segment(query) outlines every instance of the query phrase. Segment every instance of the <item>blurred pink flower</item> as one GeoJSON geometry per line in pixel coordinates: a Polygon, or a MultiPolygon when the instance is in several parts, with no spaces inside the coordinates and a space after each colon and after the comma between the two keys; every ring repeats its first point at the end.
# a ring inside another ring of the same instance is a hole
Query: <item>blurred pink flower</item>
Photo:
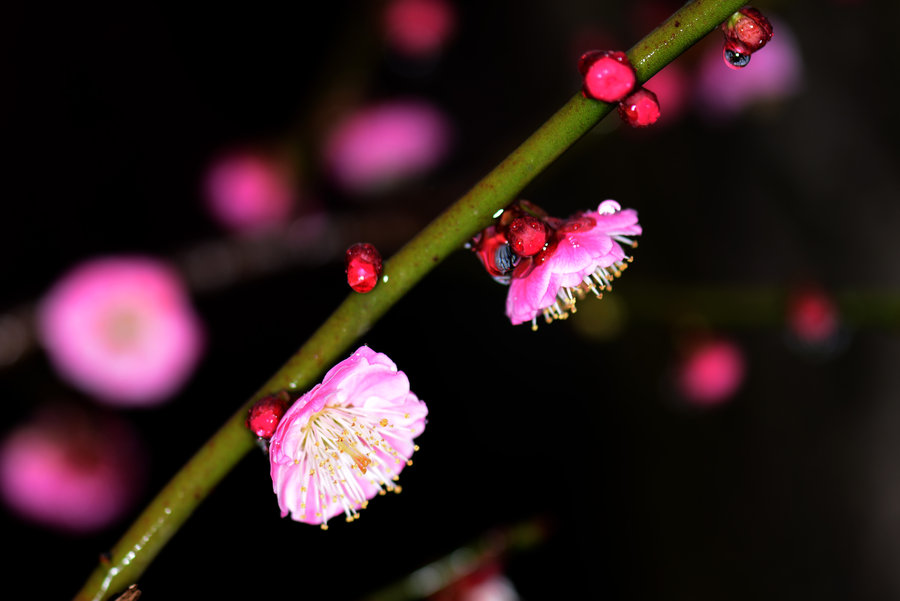
{"type": "Polygon", "coordinates": [[[789,300],[787,311],[787,320],[790,331],[799,341],[813,345],[825,343],[837,335],[839,328],[839,317],[837,308],[832,298],[819,288],[808,287],[794,291],[789,300]]]}
{"type": "Polygon", "coordinates": [[[214,162],[207,175],[205,184],[206,204],[214,218],[226,227],[238,231],[254,230],[282,223],[287,220],[295,203],[295,193],[288,170],[274,160],[252,152],[242,152],[221,157],[214,162]]]}
{"type": "Polygon", "coordinates": [[[112,405],[152,405],[166,400],[176,392],[191,375],[202,351],[201,325],[178,275],[164,263],[150,258],[121,256],[96,259],[78,265],[56,283],[41,302],[38,313],[38,326],[41,342],[60,374],[74,385],[112,405]]]}
{"type": "Polygon", "coordinates": [[[785,23],[773,20],[774,36],[762,50],[753,53],[749,65],[739,70],[730,69],[723,63],[721,42],[709,45],[700,62],[698,81],[695,87],[698,107],[702,115],[712,120],[731,118],[752,104],[782,100],[796,92],[802,84],[803,67],[799,49],[792,32],[785,23]]]}
{"type": "Polygon", "coordinates": [[[331,132],[326,143],[325,159],[329,169],[338,184],[348,191],[362,194],[379,192],[400,181],[414,177],[436,166],[444,157],[449,149],[450,125],[443,113],[429,103],[408,100],[390,102],[362,109],[350,115],[331,132]]]}
{"type": "Polygon", "coordinates": [[[661,111],[661,115],[656,125],[664,125],[673,123],[679,119],[683,113],[688,100],[689,85],[686,74],[678,62],[673,62],[665,67],[644,84],[645,88],[655,93],[658,99],[661,111]]]}
{"type": "Polygon", "coordinates": [[[384,26],[386,40],[389,46],[401,53],[414,58],[427,58],[440,51],[454,32],[456,25],[456,8],[446,0],[391,0],[386,7],[384,14],[384,26]]]}
{"type": "Polygon", "coordinates": [[[410,391],[408,379],[387,356],[362,346],[352,355],[329,370],[322,382],[298,399],[283,417],[270,441],[270,470],[282,517],[288,514],[296,521],[327,526],[327,520],[342,512],[350,522],[375,494],[398,489],[394,482],[416,449],[412,440],[424,430],[427,407],[410,391]]]}
{"type": "Polygon", "coordinates": [[[57,407],[35,420],[10,432],[0,445],[0,491],[6,504],[22,517],[52,528],[81,533],[94,531],[112,524],[130,508],[142,484],[145,458],[132,430],[126,422],[107,416],[90,415],[70,408],[57,407]]]}
{"type": "Polygon", "coordinates": [[[536,317],[542,313],[547,321],[566,317],[574,308],[576,297],[587,291],[597,294],[610,287],[610,283],[626,266],[627,257],[620,243],[630,246],[636,244],[628,237],[643,233],[634,209],[621,210],[620,205],[611,199],[600,204],[597,210],[580,213],[568,219],[555,233],[555,244],[536,257],[534,269],[524,274],[513,272],[506,304],[506,313],[513,325],[531,321],[536,328],[536,317]]]}
{"type": "Polygon", "coordinates": [[[745,362],[743,354],[737,345],[727,340],[711,340],[699,344],[691,350],[679,365],[676,375],[676,385],[679,392],[686,401],[696,406],[714,406],[729,400],[736,392],[743,382],[745,370],[745,362]]]}

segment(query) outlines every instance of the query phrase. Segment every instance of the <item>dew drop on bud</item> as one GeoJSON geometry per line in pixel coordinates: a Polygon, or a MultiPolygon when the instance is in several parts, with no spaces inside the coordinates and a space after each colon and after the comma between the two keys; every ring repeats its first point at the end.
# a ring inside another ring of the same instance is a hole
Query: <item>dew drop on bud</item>
{"type": "Polygon", "coordinates": [[[545,224],[541,220],[529,215],[515,218],[509,226],[507,232],[507,237],[510,245],[515,253],[523,257],[528,257],[536,254],[545,246],[547,239],[547,230],[545,224]]]}
{"type": "Polygon", "coordinates": [[[598,207],[597,213],[601,215],[610,215],[615,213],[621,210],[621,206],[616,200],[608,199],[601,202],[598,207]]]}
{"type": "Polygon", "coordinates": [[[355,292],[367,293],[375,287],[382,271],[382,258],[378,251],[373,245],[366,243],[356,243],[347,249],[345,256],[345,268],[348,283],[355,292]]]}
{"type": "Polygon", "coordinates": [[[723,58],[727,67],[734,69],[741,69],[749,64],[751,56],[751,52],[738,42],[731,41],[727,41],[723,50],[723,58]]]}

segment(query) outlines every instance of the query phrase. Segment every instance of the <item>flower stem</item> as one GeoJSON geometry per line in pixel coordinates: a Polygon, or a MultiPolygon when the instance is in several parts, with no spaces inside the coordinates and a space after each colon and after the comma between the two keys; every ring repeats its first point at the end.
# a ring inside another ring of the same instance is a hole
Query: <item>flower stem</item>
{"type": "MultiPolygon", "coordinates": [[[[285,389],[305,390],[418,281],[446,257],[490,223],[493,214],[510,203],[522,189],[615,107],[609,104],[583,98],[579,92],[475,186],[397,252],[384,266],[384,279],[370,294],[351,294],[300,349],[231,417],[167,484],[113,548],[107,560],[102,560],[75,599],[80,600],[99,600],[136,582],[140,575],[197,506],[233,466],[254,447],[254,440],[244,424],[248,409],[259,397],[285,389]]],[[[627,53],[642,83],[716,27],[744,4],[744,0],[694,0],[684,6],[627,53]]]]}

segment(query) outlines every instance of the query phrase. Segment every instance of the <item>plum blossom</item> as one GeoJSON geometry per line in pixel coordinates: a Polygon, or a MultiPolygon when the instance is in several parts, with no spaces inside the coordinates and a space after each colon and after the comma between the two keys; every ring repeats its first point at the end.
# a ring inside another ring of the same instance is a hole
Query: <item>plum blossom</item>
{"type": "Polygon", "coordinates": [[[456,26],[456,8],[446,0],[391,0],[384,9],[383,24],[386,41],[390,47],[402,54],[415,58],[428,58],[438,53],[454,33],[456,26]]]}
{"type": "Polygon", "coordinates": [[[80,389],[111,405],[143,406],[157,404],[175,394],[191,375],[202,351],[202,328],[184,287],[176,272],[165,263],[148,257],[114,256],[91,260],[77,266],[58,281],[42,300],[38,312],[38,331],[40,339],[59,374],[80,389]]]}
{"type": "Polygon", "coordinates": [[[563,222],[556,230],[554,242],[535,258],[530,267],[521,262],[513,273],[506,303],[506,313],[513,325],[530,321],[536,329],[536,317],[542,313],[547,321],[568,317],[568,312],[574,312],[576,298],[589,291],[600,297],[602,291],[611,289],[611,281],[620,274],[630,260],[621,245],[633,247],[637,244],[628,237],[643,233],[634,209],[622,209],[616,201],[606,200],[599,205],[597,210],[580,213],[563,222]]]}
{"type": "Polygon", "coordinates": [[[387,356],[362,346],[349,357],[329,370],[322,381],[297,400],[282,418],[270,442],[269,458],[274,491],[283,517],[290,513],[293,520],[327,528],[327,520],[343,512],[348,522],[358,518],[358,510],[366,507],[369,499],[386,491],[400,491],[395,482],[417,448],[413,441],[424,429],[427,407],[410,391],[408,379],[387,356]]]}
{"type": "Polygon", "coordinates": [[[364,108],[350,115],[336,126],[326,141],[325,160],[334,179],[344,189],[355,194],[374,194],[435,167],[446,156],[450,141],[450,126],[445,114],[429,103],[418,100],[397,100],[364,108]]]}
{"type": "Polygon", "coordinates": [[[141,488],[146,459],[142,448],[128,423],[116,418],[61,405],[47,408],[34,419],[12,430],[0,444],[0,494],[8,507],[22,517],[51,528],[70,532],[87,533],[109,526],[131,507],[141,488]]]}
{"type": "Polygon", "coordinates": [[[695,345],[683,359],[677,369],[676,384],[678,391],[687,402],[697,407],[712,407],[728,401],[737,391],[743,382],[745,371],[745,361],[743,352],[735,343],[729,340],[721,339],[705,341],[695,345]]]}
{"type": "Polygon", "coordinates": [[[207,206],[213,217],[230,229],[237,231],[252,231],[286,222],[296,202],[294,189],[288,169],[274,160],[254,152],[238,152],[221,157],[215,161],[206,177],[205,185],[207,206]]]}

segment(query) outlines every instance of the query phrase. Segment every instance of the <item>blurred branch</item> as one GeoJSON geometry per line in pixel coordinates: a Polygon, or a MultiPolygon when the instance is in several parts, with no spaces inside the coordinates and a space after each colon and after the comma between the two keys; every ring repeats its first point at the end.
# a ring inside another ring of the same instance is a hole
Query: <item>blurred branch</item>
{"type": "Polygon", "coordinates": [[[407,601],[427,597],[473,573],[491,563],[502,559],[511,553],[533,548],[542,543],[548,536],[552,527],[540,520],[535,519],[490,532],[445,556],[422,567],[406,577],[366,597],[364,601],[407,601]]]}
{"type": "MultiPolygon", "coordinates": [[[[279,390],[305,390],[390,308],[424,276],[490,222],[494,214],[512,201],[522,189],[613,109],[612,105],[585,99],[578,93],[486,176],[385,263],[383,281],[369,294],[351,294],[288,362],[213,435],[161,491],[111,551],[109,561],[99,564],[75,599],[98,600],[137,581],[140,575],[208,493],[254,446],[254,439],[244,425],[247,411],[256,399],[279,390]]],[[[712,30],[743,5],[743,0],[691,1],[627,52],[642,83],[712,30]]]]}

